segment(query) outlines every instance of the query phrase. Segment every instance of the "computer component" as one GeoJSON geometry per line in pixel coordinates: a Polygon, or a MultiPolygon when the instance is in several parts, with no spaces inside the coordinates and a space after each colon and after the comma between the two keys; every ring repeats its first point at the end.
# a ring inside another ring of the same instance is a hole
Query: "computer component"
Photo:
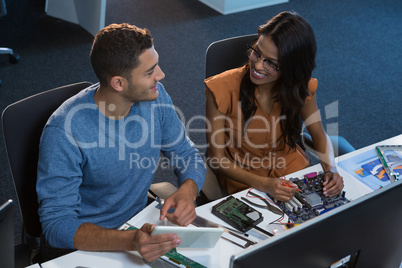
{"type": "Polygon", "coordinates": [[[293,198],[288,202],[277,201],[277,205],[284,211],[289,218],[289,220],[295,224],[299,224],[331,210],[335,208],[344,205],[350,201],[345,196],[345,192],[343,192],[337,196],[333,197],[326,197],[323,192],[324,173],[312,172],[304,175],[302,179],[294,178],[288,179],[299,187],[300,191],[296,192],[293,198]]]}
{"type": "Polygon", "coordinates": [[[235,254],[231,259],[230,268],[267,267],[340,267],[335,263],[344,262],[344,267],[352,268],[379,267],[400,267],[402,259],[402,228],[398,228],[398,223],[402,222],[402,179],[354,200],[336,209],[308,221],[281,234],[235,254]]]}
{"type": "MultiPolygon", "coordinates": [[[[177,252],[176,248],[173,248],[165,254],[156,260],[149,263],[148,264],[150,267],[161,268],[187,267],[196,268],[208,268],[201,264],[177,252]]],[[[127,223],[126,223],[122,226],[122,230],[137,230],[138,228],[127,223]]]]}
{"type": "Polygon", "coordinates": [[[246,232],[258,224],[263,221],[263,217],[261,213],[240,200],[232,196],[230,196],[212,207],[212,213],[238,230],[246,232]]]}

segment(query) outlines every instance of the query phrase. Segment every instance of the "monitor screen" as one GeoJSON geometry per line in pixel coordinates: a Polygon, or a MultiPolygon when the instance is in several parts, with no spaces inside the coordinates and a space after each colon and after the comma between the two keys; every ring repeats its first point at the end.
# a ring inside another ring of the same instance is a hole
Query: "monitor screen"
{"type": "Polygon", "coordinates": [[[0,206],[0,261],[1,267],[14,267],[14,221],[13,204],[13,200],[9,200],[0,206]]]}
{"type": "Polygon", "coordinates": [[[393,183],[342,206],[301,224],[277,236],[266,240],[233,256],[230,262],[230,267],[238,268],[245,267],[326,267],[330,268],[343,267],[400,267],[402,259],[402,229],[399,225],[402,221],[402,180],[393,183]]]}

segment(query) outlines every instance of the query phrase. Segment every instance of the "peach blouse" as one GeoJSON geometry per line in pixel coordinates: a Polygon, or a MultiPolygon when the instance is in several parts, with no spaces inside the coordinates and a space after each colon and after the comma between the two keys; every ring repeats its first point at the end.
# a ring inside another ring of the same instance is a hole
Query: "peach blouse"
{"type": "MultiPolygon", "coordinates": [[[[281,177],[305,168],[310,165],[310,160],[301,147],[297,146],[297,149],[292,149],[284,143],[283,138],[276,142],[282,133],[279,123],[281,119],[280,115],[281,107],[278,102],[274,102],[273,107],[268,115],[256,101],[257,109],[253,117],[249,119],[246,129],[244,123],[239,97],[240,87],[241,81],[246,72],[246,67],[236,68],[208,78],[204,82],[207,88],[212,92],[216,102],[218,110],[225,115],[225,151],[226,157],[237,164],[237,166],[255,174],[268,177],[281,177]]],[[[249,188],[249,186],[237,182],[224,176],[219,176],[220,183],[227,189],[230,194],[249,188]]],[[[308,87],[310,94],[306,99],[307,102],[315,94],[317,87],[317,79],[312,78],[309,83],[308,87]]]]}

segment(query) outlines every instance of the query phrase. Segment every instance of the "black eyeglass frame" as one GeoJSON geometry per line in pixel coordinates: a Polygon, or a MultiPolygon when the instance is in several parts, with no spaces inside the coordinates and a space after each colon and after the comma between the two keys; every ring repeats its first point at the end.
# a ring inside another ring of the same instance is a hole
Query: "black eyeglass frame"
{"type": "MultiPolygon", "coordinates": [[[[262,62],[267,62],[270,66],[274,67],[274,71],[279,71],[280,69],[280,67],[269,59],[266,59],[262,57],[261,53],[258,52],[252,45],[248,44],[247,45],[248,50],[247,51],[248,56],[249,58],[251,54],[250,50],[253,50],[251,51],[257,54],[258,60],[262,59],[264,61],[262,62]]],[[[268,71],[267,69],[266,71],[268,71]]]]}

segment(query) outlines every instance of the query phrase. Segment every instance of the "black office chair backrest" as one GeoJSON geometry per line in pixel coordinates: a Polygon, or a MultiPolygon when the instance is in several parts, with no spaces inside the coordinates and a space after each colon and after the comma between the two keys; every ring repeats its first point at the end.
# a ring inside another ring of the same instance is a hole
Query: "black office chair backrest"
{"type": "Polygon", "coordinates": [[[1,267],[14,267],[14,226],[14,212],[13,201],[10,199],[0,206],[0,261],[1,267]]]}
{"type": "Polygon", "coordinates": [[[36,188],[37,167],[40,138],[44,127],[51,114],[67,99],[76,94],[83,89],[91,85],[90,81],[73,84],[64,86],[37,94],[17,102],[10,105],[3,111],[2,120],[5,144],[12,176],[20,207],[20,211],[23,219],[23,234],[27,234],[32,237],[40,237],[41,233],[41,226],[39,221],[36,188]]]}
{"type": "Polygon", "coordinates": [[[247,45],[258,39],[258,34],[252,34],[250,35],[245,35],[221,40],[211,43],[207,49],[206,54],[205,78],[218,74],[227,70],[239,67],[247,63],[248,59],[246,52],[247,52],[247,45]]]}
{"type": "MultiPolygon", "coordinates": [[[[247,54],[247,45],[258,39],[258,34],[252,34],[250,35],[245,35],[216,41],[210,44],[207,49],[206,52],[205,78],[215,75],[234,68],[240,67],[247,63],[248,59],[247,54]]],[[[200,193],[200,196],[197,200],[197,204],[201,205],[227,195],[227,191],[219,184],[215,173],[210,168],[207,162],[207,173],[203,187],[200,193]]]]}

